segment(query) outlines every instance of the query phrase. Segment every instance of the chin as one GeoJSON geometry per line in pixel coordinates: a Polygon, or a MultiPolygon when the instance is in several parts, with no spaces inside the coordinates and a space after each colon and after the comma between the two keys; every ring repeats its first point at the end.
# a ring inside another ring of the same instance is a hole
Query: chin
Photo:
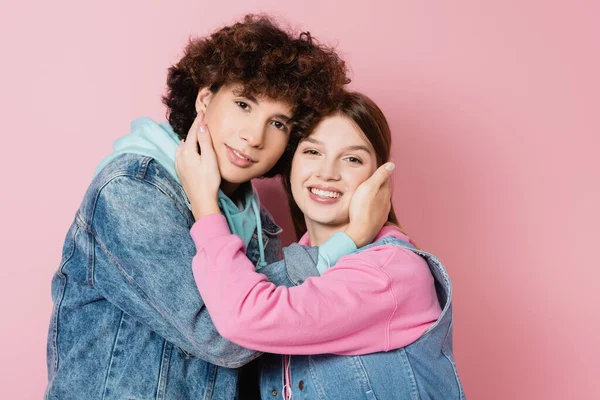
{"type": "Polygon", "coordinates": [[[238,171],[229,171],[225,170],[227,171],[222,172],[221,175],[222,180],[234,184],[240,184],[245,183],[249,181],[255,177],[251,174],[245,174],[235,173],[238,171]]]}
{"type": "Polygon", "coordinates": [[[223,163],[218,159],[219,170],[222,180],[226,181],[233,184],[239,184],[244,183],[254,178],[251,169],[242,169],[237,167],[230,164],[227,160],[223,163]]]}
{"type": "Polygon", "coordinates": [[[320,212],[309,212],[304,214],[307,219],[311,220],[316,223],[323,225],[339,225],[343,223],[340,219],[330,213],[329,214],[320,212]]]}

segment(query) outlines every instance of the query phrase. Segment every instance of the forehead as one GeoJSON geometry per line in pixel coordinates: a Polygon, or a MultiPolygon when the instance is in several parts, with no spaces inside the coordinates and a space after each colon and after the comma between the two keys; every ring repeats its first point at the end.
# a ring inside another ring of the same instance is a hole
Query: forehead
{"type": "Polygon", "coordinates": [[[319,141],[328,147],[337,148],[343,148],[353,146],[364,146],[372,150],[372,146],[358,126],[348,117],[336,115],[328,117],[321,121],[308,137],[319,141]]]}

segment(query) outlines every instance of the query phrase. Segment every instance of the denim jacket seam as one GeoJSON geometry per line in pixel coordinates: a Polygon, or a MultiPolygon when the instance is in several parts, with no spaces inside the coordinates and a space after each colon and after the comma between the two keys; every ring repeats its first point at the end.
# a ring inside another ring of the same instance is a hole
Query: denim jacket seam
{"type": "Polygon", "coordinates": [[[168,372],[170,365],[170,359],[172,351],[174,345],[169,342],[163,338],[163,348],[161,356],[161,362],[159,370],[159,376],[157,388],[157,394],[156,399],[159,400],[164,398],[168,381],[168,372]]]}
{"type": "Polygon", "coordinates": [[[356,362],[356,366],[360,375],[362,375],[363,381],[366,385],[367,386],[362,389],[365,390],[365,394],[370,391],[372,391],[372,385],[370,379],[362,361],[362,359],[360,355],[358,356],[352,356],[355,358],[356,362]]]}
{"type": "Polygon", "coordinates": [[[414,392],[411,390],[412,396],[413,394],[413,399],[416,400],[420,399],[419,388],[418,382],[415,378],[415,373],[411,363],[409,355],[406,351],[405,347],[398,349],[404,354],[408,369],[409,367],[411,372],[410,376],[411,382],[414,386],[415,391],[414,392]]]}
{"type": "Polygon", "coordinates": [[[121,332],[125,315],[125,314],[121,309],[121,316],[118,328],[115,335],[111,352],[111,357],[107,367],[102,399],[105,399],[109,390],[108,386],[113,363],[115,356],[115,352],[121,332]]]}
{"type": "Polygon", "coordinates": [[[205,390],[204,399],[208,400],[212,399],[215,387],[216,378],[218,371],[218,366],[212,364],[207,367],[211,370],[208,374],[209,376],[207,380],[207,386],[205,390]]]}
{"type": "Polygon", "coordinates": [[[89,247],[88,266],[89,264],[87,277],[88,285],[95,289],[94,273],[95,269],[95,254],[94,239],[92,234],[88,234],[88,243],[89,247]]]}
{"type": "Polygon", "coordinates": [[[142,159],[142,160],[135,176],[138,179],[145,179],[146,174],[149,163],[154,159],[151,157],[146,157],[142,159]]]}
{"type": "Polygon", "coordinates": [[[444,345],[446,342],[448,338],[448,336],[452,330],[453,321],[451,319],[443,340],[442,345],[441,351],[444,356],[448,361],[451,364],[454,375],[459,391],[459,398],[461,398],[462,399],[464,395],[463,391],[458,374],[455,362],[454,362],[452,357],[448,356],[448,355],[444,349],[444,345]]]}
{"type": "Polygon", "coordinates": [[[52,344],[55,359],[54,360],[54,374],[57,371],[59,362],[58,343],[58,318],[64,297],[65,289],[67,283],[66,281],[67,277],[63,273],[63,269],[65,266],[72,258],[75,253],[75,238],[79,228],[76,228],[73,233],[71,239],[71,250],[69,254],[63,261],[57,271],[57,273],[61,278],[61,280],[64,280],[64,284],[60,288],[59,296],[60,300],[57,301],[54,308],[52,317],[54,320],[52,344]]]}
{"type": "Polygon", "coordinates": [[[320,399],[327,399],[327,397],[325,393],[325,389],[322,386],[311,364],[314,364],[314,362],[311,355],[309,355],[308,364],[309,372],[313,382],[316,388],[317,393],[320,399]]]}

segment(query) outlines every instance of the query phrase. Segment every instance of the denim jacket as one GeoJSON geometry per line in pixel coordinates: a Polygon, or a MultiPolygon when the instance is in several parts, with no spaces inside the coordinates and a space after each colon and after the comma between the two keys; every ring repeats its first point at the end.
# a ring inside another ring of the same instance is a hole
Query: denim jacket
{"type": "MultiPolygon", "coordinates": [[[[442,263],[433,255],[416,249],[410,244],[394,237],[385,237],[372,244],[361,248],[359,252],[374,246],[385,245],[402,246],[418,254],[426,260],[434,278],[436,291],[442,312],[438,319],[423,336],[408,346],[392,351],[359,356],[320,355],[300,356],[263,355],[260,361],[260,389],[262,399],[271,399],[282,398],[285,372],[284,365],[288,366],[288,375],[291,376],[290,389],[293,400],[309,399],[314,400],[320,399],[417,400],[433,399],[438,400],[465,400],[465,395],[458,376],[452,349],[452,289],[449,277],[442,263]]],[[[280,280],[290,279],[285,283],[287,287],[301,284],[307,277],[281,274],[280,280]]],[[[348,317],[351,318],[352,310],[348,310],[348,317]]],[[[304,257],[305,265],[309,259],[304,257]]]]}
{"type": "MultiPolygon", "coordinates": [[[[236,398],[239,367],[258,357],[261,353],[242,348],[221,337],[215,328],[199,294],[192,274],[191,263],[196,250],[188,232],[194,221],[182,188],[154,158],[126,153],[110,162],[93,180],[66,236],[60,265],[52,280],[52,296],[54,304],[49,330],[47,349],[48,382],[46,399],[231,399],[236,398]]],[[[260,209],[266,262],[272,263],[280,259],[279,229],[265,210],[260,209]]],[[[260,270],[279,285],[289,279],[285,263],[276,263],[260,270]]],[[[260,257],[256,232],[247,248],[247,256],[256,263],[260,257]]],[[[292,276],[317,274],[316,262],[291,271],[292,276]]]]}

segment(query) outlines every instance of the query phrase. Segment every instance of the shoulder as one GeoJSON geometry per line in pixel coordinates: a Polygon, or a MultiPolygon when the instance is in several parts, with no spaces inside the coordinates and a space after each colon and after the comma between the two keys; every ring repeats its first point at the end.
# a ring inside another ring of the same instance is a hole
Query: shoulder
{"type": "Polygon", "coordinates": [[[137,154],[122,154],[112,160],[101,170],[95,176],[90,187],[100,190],[116,178],[120,177],[146,181],[152,183],[156,183],[162,186],[174,187],[180,186],[173,177],[171,177],[167,170],[151,157],[137,154]]]}
{"type": "Polygon", "coordinates": [[[138,208],[149,213],[155,211],[164,212],[166,208],[177,209],[184,214],[188,210],[184,193],[181,187],[160,164],[151,157],[133,154],[123,154],[110,162],[94,177],[86,193],[80,208],[80,214],[85,222],[91,224],[99,203],[109,203],[118,214],[120,208],[127,209],[138,208]]]}
{"type": "Polygon", "coordinates": [[[418,268],[418,269],[427,268],[427,261],[417,253],[409,238],[396,228],[392,227],[386,227],[376,239],[376,241],[359,249],[354,255],[356,258],[370,260],[373,265],[380,268],[394,266],[401,267],[405,269],[418,268]]]}

